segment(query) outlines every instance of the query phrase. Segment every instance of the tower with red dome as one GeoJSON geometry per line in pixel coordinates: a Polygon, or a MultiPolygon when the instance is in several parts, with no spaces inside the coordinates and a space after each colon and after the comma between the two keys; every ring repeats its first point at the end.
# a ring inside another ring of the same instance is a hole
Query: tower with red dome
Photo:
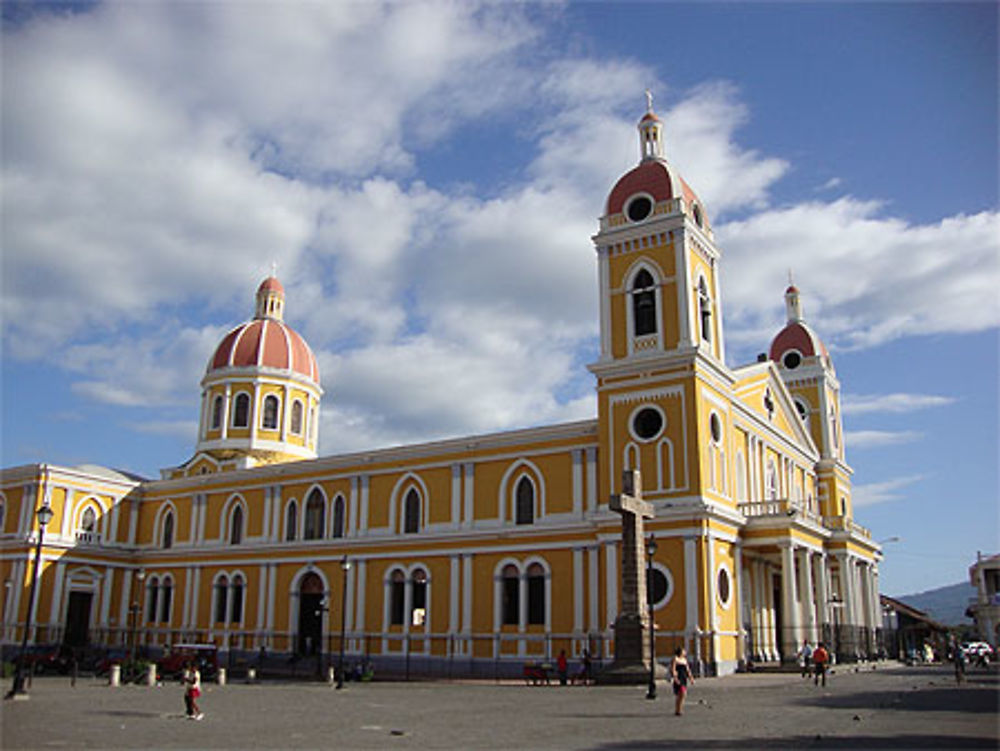
{"type": "Polygon", "coordinates": [[[228,332],[212,354],[202,381],[202,404],[196,455],[178,471],[182,474],[199,474],[317,457],[319,409],[322,392],[316,359],[305,340],[283,321],[285,294],[283,286],[275,276],[269,276],[257,288],[254,317],[228,332]]]}

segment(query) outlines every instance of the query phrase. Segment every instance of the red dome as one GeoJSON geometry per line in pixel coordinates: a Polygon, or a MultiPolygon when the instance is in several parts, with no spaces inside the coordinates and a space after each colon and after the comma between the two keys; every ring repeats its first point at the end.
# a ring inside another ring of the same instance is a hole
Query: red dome
{"type": "MultiPolygon", "coordinates": [[[[268,318],[249,321],[230,331],[218,346],[210,361],[207,372],[227,368],[262,367],[293,371],[319,383],[319,370],[314,356],[309,347],[300,335],[281,321],[268,318]]],[[[275,278],[274,283],[280,285],[275,278]]]]}
{"type": "MultiPolygon", "coordinates": [[[[648,193],[656,203],[673,198],[677,193],[674,188],[669,168],[665,162],[657,159],[650,159],[643,162],[620,178],[610,193],[607,203],[607,215],[621,213],[627,200],[636,193],[648,193]]],[[[678,177],[680,184],[680,193],[688,204],[698,201],[697,197],[683,179],[678,177]]]]}
{"type": "Polygon", "coordinates": [[[828,357],[827,349],[818,336],[807,326],[803,322],[789,322],[777,335],[772,342],[769,352],[769,358],[773,361],[780,363],[784,354],[790,350],[796,350],[804,357],[812,357],[818,355],[828,357]]]}
{"type": "Polygon", "coordinates": [[[262,281],[257,291],[258,294],[268,291],[272,291],[284,294],[284,290],[283,286],[277,278],[273,276],[270,276],[262,281]]]}

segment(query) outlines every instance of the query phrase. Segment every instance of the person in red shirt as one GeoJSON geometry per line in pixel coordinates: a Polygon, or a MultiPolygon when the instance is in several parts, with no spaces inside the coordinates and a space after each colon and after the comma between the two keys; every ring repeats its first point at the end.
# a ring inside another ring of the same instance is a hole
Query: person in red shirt
{"type": "Polygon", "coordinates": [[[812,653],[812,660],[814,667],[814,685],[819,685],[821,678],[824,688],[826,683],[826,672],[829,659],[829,655],[824,645],[821,641],[812,653]]]}
{"type": "Polygon", "coordinates": [[[557,660],[557,668],[560,684],[564,686],[567,685],[568,673],[568,664],[565,650],[561,650],[557,660]]]}

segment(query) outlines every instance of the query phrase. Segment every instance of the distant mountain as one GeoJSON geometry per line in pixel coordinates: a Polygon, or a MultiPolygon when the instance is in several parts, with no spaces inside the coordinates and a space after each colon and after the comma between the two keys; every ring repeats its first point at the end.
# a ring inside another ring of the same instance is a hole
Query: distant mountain
{"type": "Polygon", "coordinates": [[[976,590],[970,583],[964,582],[918,593],[896,597],[899,600],[915,608],[925,612],[933,619],[945,625],[966,625],[971,623],[971,619],[965,617],[965,612],[972,598],[976,597],[976,590]]]}

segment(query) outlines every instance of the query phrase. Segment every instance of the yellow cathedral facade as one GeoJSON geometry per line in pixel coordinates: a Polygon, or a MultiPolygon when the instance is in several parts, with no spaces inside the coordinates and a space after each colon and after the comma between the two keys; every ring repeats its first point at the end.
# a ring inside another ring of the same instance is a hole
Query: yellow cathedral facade
{"type": "Polygon", "coordinates": [[[311,655],[344,649],[351,660],[365,656],[389,672],[401,663],[466,675],[514,674],[526,661],[591,654],[599,667],[614,660],[614,625],[621,604],[621,518],[608,507],[626,469],[640,472],[642,497],[654,510],[644,527],[657,546],[646,568],[658,656],[684,644],[701,674],[724,674],[755,664],[792,660],[803,640],[827,642],[840,661],[869,657],[877,649],[879,547],[852,517],[851,478],[841,431],[841,393],[831,356],[805,318],[798,288],[785,290],[787,323],[756,363],[734,368],[726,365],[719,266],[722,261],[705,208],[664,155],[662,122],[650,108],[639,122],[640,162],[613,185],[594,242],[599,273],[600,353],[589,368],[597,383],[596,419],[334,456],[317,456],[321,388],[316,358],[303,338],[284,322],[285,290],[272,275],[257,290],[254,318],[229,332],[213,352],[202,380],[201,416],[194,455],[156,480],[144,480],[94,466],[25,465],[0,471],[0,573],[4,581],[2,636],[4,645],[19,645],[28,623],[33,643],[126,646],[134,638],[151,652],[179,642],[212,642],[229,655],[311,655]],[[36,598],[27,613],[42,506],[54,512],[43,536],[36,598]]]}

